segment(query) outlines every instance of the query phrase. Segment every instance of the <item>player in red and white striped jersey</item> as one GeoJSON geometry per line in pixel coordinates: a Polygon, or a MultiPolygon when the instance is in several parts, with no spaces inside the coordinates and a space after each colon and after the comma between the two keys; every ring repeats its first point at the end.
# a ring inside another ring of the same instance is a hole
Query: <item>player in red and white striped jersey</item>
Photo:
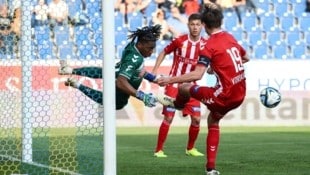
{"type": "MultiPolygon", "coordinates": [[[[201,35],[202,26],[200,14],[191,14],[188,19],[188,24],[189,34],[184,34],[176,38],[169,44],[165,47],[163,51],[159,54],[152,72],[157,75],[157,70],[167,54],[173,53],[173,61],[169,75],[170,76],[177,76],[181,75],[186,74],[194,70],[197,64],[199,56],[199,51],[201,47],[204,47],[205,39],[201,35]]],[[[189,136],[185,153],[191,156],[204,156],[194,146],[199,133],[200,127],[201,110],[199,101],[192,98],[185,106],[182,111],[184,116],[191,115],[191,124],[189,128],[189,136]]],[[[156,157],[168,157],[163,151],[163,147],[169,131],[170,126],[173,120],[175,113],[175,108],[164,105],[162,114],[165,116],[159,129],[157,144],[154,155],[156,157]]],[[[179,82],[174,84],[170,84],[165,87],[165,94],[173,98],[175,98],[178,92],[179,82]]],[[[196,84],[196,82],[194,81],[191,83],[196,84]]]]}

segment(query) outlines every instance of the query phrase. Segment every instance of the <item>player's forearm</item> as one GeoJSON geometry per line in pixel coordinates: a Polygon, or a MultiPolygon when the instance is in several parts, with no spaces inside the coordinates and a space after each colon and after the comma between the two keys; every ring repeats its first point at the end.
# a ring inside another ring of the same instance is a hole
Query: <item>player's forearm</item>
{"type": "Polygon", "coordinates": [[[177,83],[190,82],[198,80],[201,78],[200,76],[196,74],[188,73],[189,74],[180,75],[182,76],[171,77],[169,80],[169,84],[177,83]]]}
{"type": "Polygon", "coordinates": [[[156,60],[155,65],[153,68],[152,73],[155,74],[156,74],[158,69],[163,61],[166,55],[164,51],[161,51],[156,60]]]}
{"type": "Polygon", "coordinates": [[[197,66],[195,70],[189,73],[181,75],[182,76],[170,77],[169,82],[170,84],[175,83],[190,82],[194,81],[199,80],[202,78],[204,73],[206,69],[206,67],[202,66],[197,66]]]}
{"type": "Polygon", "coordinates": [[[122,76],[118,76],[118,78],[116,80],[116,87],[125,93],[132,96],[136,96],[136,94],[137,90],[131,86],[126,78],[122,76]]]}

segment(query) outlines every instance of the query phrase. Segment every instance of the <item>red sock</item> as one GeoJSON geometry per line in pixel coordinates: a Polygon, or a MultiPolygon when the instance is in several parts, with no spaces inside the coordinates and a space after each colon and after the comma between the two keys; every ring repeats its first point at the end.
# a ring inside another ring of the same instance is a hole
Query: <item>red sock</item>
{"type": "Polygon", "coordinates": [[[189,150],[193,148],[195,144],[195,142],[198,136],[200,128],[199,125],[190,125],[189,130],[188,137],[187,150],[189,150]]]}
{"type": "Polygon", "coordinates": [[[208,132],[206,142],[207,162],[206,165],[207,170],[208,169],[215,169],[216,159],[220,136],[219,127],[218,125],[210,125],[208,128],[208,132]]]}
{"type": "Polygon", "coordinates": [[[157,142],[157,146],[155,152],[157,152],[161,150],[163,150],[163,146],[166,139],[169,131],[170,125],[168,122],[164,121],[163,121],[159,129],[158,137],[157,142]]]}

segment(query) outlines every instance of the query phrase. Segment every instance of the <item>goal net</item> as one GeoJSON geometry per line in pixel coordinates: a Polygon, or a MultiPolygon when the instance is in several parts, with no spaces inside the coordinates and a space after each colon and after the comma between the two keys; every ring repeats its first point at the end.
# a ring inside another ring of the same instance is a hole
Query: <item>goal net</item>
{"type": "Polygon", "coordinates": [[[58,75],[59,60],[65,60],[70,67],[96,66],[102,66],[102,17],[100,0],[60,0],[61,4],[54,0],[0,0],[0,7],[0,103],[0,174],[4,175],[19,174],[50,175],[67,174],[103,174],[103,116],[99,105],[73,87],[64,85],[69,77],[77,79],[78,82],[100,91],[102,87],[102,79],[95,79],[82,76],[58,75]],[[27,9],[22,12],[22,8],[27,9]]]}

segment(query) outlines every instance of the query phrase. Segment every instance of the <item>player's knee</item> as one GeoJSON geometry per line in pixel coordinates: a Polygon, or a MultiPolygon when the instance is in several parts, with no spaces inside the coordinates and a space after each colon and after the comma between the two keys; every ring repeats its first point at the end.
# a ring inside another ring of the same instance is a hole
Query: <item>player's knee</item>
{"type": "Polygon", "coordinates": [[[185,83],[186,84],[181,84],[178,89],[179,93],[184,96],[190,96],[190,89],[192,85],[191,84],[185,83]]]}
{"type": "Polygon", "coordinates": [[[191,125],[198,126],[200,125],[200,118],[198,117],[192,117],[191,124],[191,125]]]}

